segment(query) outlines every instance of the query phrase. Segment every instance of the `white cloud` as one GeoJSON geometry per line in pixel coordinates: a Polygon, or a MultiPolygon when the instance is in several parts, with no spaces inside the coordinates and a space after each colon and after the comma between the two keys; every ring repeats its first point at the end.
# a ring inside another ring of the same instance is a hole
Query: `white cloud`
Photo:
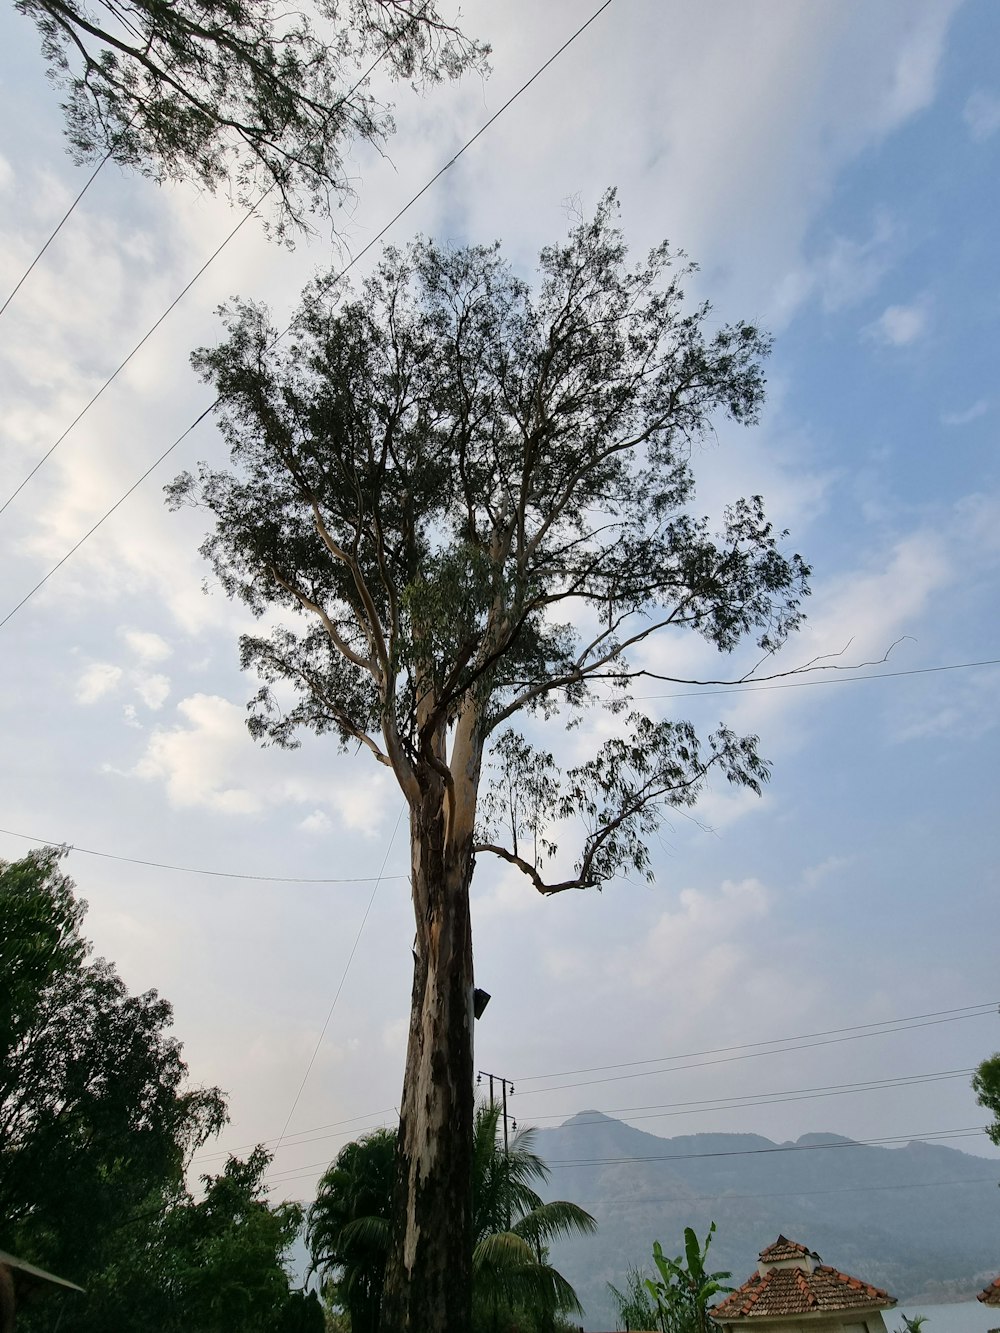
{"type": "Polygon", "coordinates": [[[12,185],[14,178],[14,174],[13,169],[6,158],[0,155],[0,190],[6,190],[12,185]]]}
{"type": "Polygon", "coordinates": [[[332,826],[331,820],[324,811],[317,809],[300,821],[298,827],[305,832],[316,834],[324,834],[330,830],[332,826]]]}
{"type": "Polygon", "coordinates": [[[261,749],[247,734],[245,708],[217,695],[197,693],[180,700],[176,709],[181,721],[173,727],[158,727],[150,736],[144,753],[130,773],[147,781],[163,781],[169,802],[176,807],[200,807],[232,814],[255,814],[286,805],[312,807],[299,826],[311,834],[323,831],[322,819],[337,821],[342,827],[374,838],[399,806],[388,799],[396,790],[394,780],[365,757],[331,763],[331,745],[320,743],[325,757],[319,772],[310,760],[312,751],[301,750],[291,754],[275,748],[261,749]]]}
{"type": "Polygon", "coordinates": [[[106,695],[115,691],[120,683],[123,673],[121,668],[109,663],[98,662],[90,664],[77,683],[75,694],[77,701],[84,704],[93,704],[106,695]]]}
{"type": "Polygon", "coordinates": [[[173,650],[164,638],[155,632],[130,629],[123,629],[119,632],[131,651],[145,663],[154,664],[170,656],[173,650]]]}
{"type": "Polygon", "coordinates": [[[884,345],[899,347],[910,345],[926,334],[929,323],[929,314],[925,303],[919,301],[908,305],[893,305],[886,308],[878,319],[865,330],[865,336],[884,345]]]}
{"type": "Polygon", "coordinates": [[[940,417],[941,424],[950,427],[962,426],[980,418],[989,412],[991,405],[990,400],[986,398],[980,398],[966,409],[959,411],[942,413],[940,417]]]}
{"type": "Polygon", "coordinates": [[[219,696],[197,694],[181,701],[176,708],[187,724],[170,729],[157,729],[150,738],[146,752],[134,769],[135,775],[147,780],[160,779],[165,783],[169,802],[176,807],[204,806],[228,813],[256,813],[261,807],[261,799],[244,786],[230,780],[230,773],[240,767],[235,751],[248,745],[245,731],[243,710],[219,696]]]}
{"type": "Polygon", "coordinates": [[[161,673],[146,675],[136,675],[134,688],[148,708],[156,712],[161,708],[169,695],[171,686],[169,678],[161,673]]]}
{"type": "Polygon", "coordinates": [[[963,118],[973,141],[983,142],[992,137],[1000,128],[1000,96],[984,89],[977,89],[967,99],[963,112],[963,118]]]}

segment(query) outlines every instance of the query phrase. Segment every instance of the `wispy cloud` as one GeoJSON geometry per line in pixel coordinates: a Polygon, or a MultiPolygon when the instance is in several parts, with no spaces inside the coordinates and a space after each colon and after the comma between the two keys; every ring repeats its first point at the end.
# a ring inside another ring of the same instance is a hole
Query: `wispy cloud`
{"type": "Polygon", "coordinates": [[[1000,130],[1000,96],[985,89],[976,89],[967,100],[963,112],[963,119],[974,142],[984,142],[1000,130]]]}
{"type": "Polygon", "coordinates": [[[980,398],[966,409],[954,412],[943,412],[940,417],[941,424],[950,427],[956,427],[965,425],[986,415],[991,405],[988,398],[980,398]]]}

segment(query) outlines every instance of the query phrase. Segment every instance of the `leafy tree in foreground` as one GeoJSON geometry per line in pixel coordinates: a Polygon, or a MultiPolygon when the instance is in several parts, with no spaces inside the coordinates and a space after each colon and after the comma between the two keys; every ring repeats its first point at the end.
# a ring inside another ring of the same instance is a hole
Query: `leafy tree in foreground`
{"type": "Polygon", "coordinates": [[[0,962],[5,983],[0,988],[0,1209],[6,1248],[86,1286],[85,1275],[114,1240],[151,1206],[181,1187],[189,1155],[225,1122],[225,1104],[220,1090],[187,1088],[180,1044],[170,1035],[171,1007],[153,991],[132,997],[110,963],[89,957],[90,947],[79,931],[86,905],[73,897],[72,882],[58,869],[58,853],[49,849],[0,866],[0,962]]]}
{"type": "Polygon", "coordinates": [[[386,258],[356,299],[320,279],[308,289],[288,335],[280,339],[264,308],[237,301],[227,312],[229,337],[194,360],[215,391],[234,470],[201,469],[169,486],[173,503],[199,502],[216,516],[203,549],[227,593],[261,615],[280,607],[293,615],[268,636],[244,636],[241,662],[264,678],[248,724],[257,739],[292,746],[303,727],[370,754],[394,772],[409,809],[415,941],[411,1018],[401,1114],[394,1242],[383,1309],[387,1329],[468,1329],[472,1243],[473,971],[469,893],[476,858],[491,854],[514,866],[544,895],[601,885],[626,866],[648,874],[647,840],[669,807],[692,805],[713,768],[728,782],[758,790],[769,772],[754,738],[723,727],[701,740],[692,726],[630,707],[629,684],[643,672],[643,652],[669,631],[695,631],[724,653],[752,634],[767,653],[797,625],[807,570],[798,556],[784,554],[759,497],[734,502],[718,531],[691,512],[693,451],[718,410],[752,423],[762,402],[765,337],[746,323],[706,332],[708,306],[684,309],[681,269],[666,244],[630,269],[611,194],[565,243],[542,251],[537,291],[514,276],[495,248],[449,249],[423,240],[386,258]],[[543,740],[547,724],[578,724],[603,707],[616,715],[609,738],[564,772],[543,740]]]}
{"type": "Polygon", "coordinates": [[[68,135],[76,157],[87,161],[108,152],[124,166],[137,167],[156,178],[190,178],[213,191],[222,183],[244,205],[255,204],[263,191],[270,191],[277,230],[305,225],[310,210],[327,210],[351,192],[342,156],[356,139],[379,145],[394,128],[389,110],[357,81],[375,60],[394,77],[426,83],[456,76],[471,65],[482,66],[488,51],[445,20],[432,0],[317,0],[313,15],[258,0],[97,0],[90,8],[80,0],[15,0],[16,8],[36,22],[51,77],[64,92],[68,135]]]}
{"type": "Polygon", "coordinates": [[[138,1220],[98,1272],[88,1275],[87,1291],[68,1327],[70,1333],[97,1333],[109,1329],[154,1329],[161,1333],[323,1333],[323,1309],[315,1296],[292,1290],[284,1263],[289,1247],[302,1228],[303,1214],[300,1204],[269,1202],[263,1177],[272,1157],[259,1147],[244,1161],[230,1156],[220,1175],[202,1175],[203,1196],[197,1203],[185,1190],[138,1220]]]}
{"type": "Polygon", "coordinates": [[[986,1127],[986,1132],[993,1142],[1000,1147],[1000,1052],[980,1064],[973,1075],[972,1084],[979,1105],[990,1112],[993,1117],[993,1123],[986,1127]]]}

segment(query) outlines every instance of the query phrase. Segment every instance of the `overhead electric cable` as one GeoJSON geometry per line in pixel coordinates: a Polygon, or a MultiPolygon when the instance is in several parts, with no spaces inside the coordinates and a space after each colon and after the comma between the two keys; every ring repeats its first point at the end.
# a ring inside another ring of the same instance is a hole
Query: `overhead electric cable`
{"type": "MultiPolygon", "coordinates": [[[[603,1118],[627,1114],[629,1121],[685,1116],[784,1104],[800,1101],[919,1086],[960,1078],[968,1078],[975,1070],[975,1066],[958,1070],[855,1083],[771,1093],[747,1094],[726,1098],[709,1098],[637,1108],[612,1108],[607,1111],[596,1111],[594,1120],[583,1119],[584,1112],[558,1127],[562,1129],[576,1129],[603,1123],[603,1118]]],[[[565,1112],[531,1117],[533,1122],[564,1119],[565,1112]]]]}
{"type": "MultiPolygon", "coordinates": [[[[862,1083],[830,1085],[815,1089],[803,1089],[744,1095],[738,1098],[713,1099],[665,1104],[661,1107],[624,1107],[595,1112],[600,1116],[628,1115],[628,1123],[638,1120],[676,1115],[696,1115],[728,1110],[738,1110],[761,1105],[774,1105],[809,1099],[885,1090],[900,1087],[912,1087],[959,1077],[968,1077],[975,1069],[971,1067],[966,1069],[905,1076],[862,1083]],[[631,1114],[636,1111],[652,1111],[651,1115],[631,1114]]],[[[281,1144],[282,1150],[304,1146],[334,1138],[345,1138],[363,1133],[381,1125],[359,1126],[349,1130],[341,1128],[350,1121],[339,1121],[298,1132],[294,1139],[287,1136],[281,1144]]],[[[565,1120],[555,1128],[569,1130],[603,1123],[600,1119],[584,1120],[582,1114],[566,1122],[565,1112],[550,1115],[532,1116],[533,1127],[544,1120],[565,1120]]],[[[355,1117],[354,1121],[378,1119],[389,1114],[394,1108],[387,1108],[367,1115],[355,1117]]],[[[227,1149],[199,1154],[192,1160],[201,1161],[228,1155],[227,1149]]],[[[246,1150],[258,1145],[252,1142],[239,1146],[246,1150]]],[[[266,1147],[277,1140],[261,1140],[260,1145],[266,1147]]]]}
{"type": "MultiPolygon", "coordinates": [[[[253,216],[276,187],[278,182],[274,182],[257,199],[133,348],[104,381],[91,398],[50,447],[37,461],[15,489],[0,506],[1,515],[111,385],[219,255],[253,216]]],[[[327,119],[335,113],[367,80],[398,38],[398,33],[360,78],[328,111],[327,119]]],[[[55,231],[18,284],[18,288],[56,235],[55,231]]],[[[113,152],[113,147],[95,171],[94,177],[113,152]]],[[[75,207],[93,179],[93,175],[70,210],[75,207]]],[[[16,292],[16,287],[0,310],[1,315],[16,292]]]]}
{"type": "Polygon", "coordinates": [[[23,273],[0,307],[0,317],[5,312],[24,283],[44,255],[87,192],[102,169],[110,159],[117,145],[113,144],[94,170],[56,226],[23,273]]]}
{"type": "Polygon", "coordinates": [[[659,1154],[595,1158],[566,1159],[548,1162],[549,1169],[566,1169],[585,1166],[632,1164],[649,1162],[694,1160],[796,1152],[837,1150],[867,1146],[877,1146],[895,1143],[924,1142],[986,1135],[985,1127],[978,1126],[960,1129],[888,1136],[866,1139],[845,1139],[827,1143],[783,1144],[751,1149],[724,1149],[682,1154],[659,1154]]]}
{"type": "Polygon", "coordinates": [[[877,1031],[864,1031],[850,1035],[788,1045],[766,1050],[759,1050],[697,1062],[647,1070],[564,1084],[553,1084],[525,1091],[519,1091],[518,1096],[522,1097],[644,1077],[675,1073],[683,1070],[703,1068],[721,1064],[786,1053],[867,1038],[890,1035],[894,1033],[992,1015],[993,1009],[980,1012],[940,1018],[909,1024],[904,1027],[887,1028],[877,1031]]]}
{"type": "MultiPolygon", "coordinates": [[[[591,1200],[581,1199],[577,1201],[579,1205],[588,1209],[609,1204],[628,1204],[634,1207],[637,1202],[655,1204],[675,1202],[716,1201],[722,1199],[752,1200],[762,1198],[793,1198],[846,1193],[890,1191],[972,1185],[988,1185],[995,1188],[996,1182],[991,1178],[970,1178],[941,1181],[898,1183],[879,1185],[852,1186],[800,1191],[761,1192],[737,1194],[729,1192],[711,1195],[693,1195],[643,1196],[639,1201],[634,1194],[626,1197],[591,1200]]],[[[287,1185],[295,1183],[297,1179],[315,1179],[315,1172],[308,1172],[296,1178],[286,1179],[280,1183],[287,1185]]]]}
{"type": "MultiPolygon", "coordinates": [[[[376,245],[390,229],[436,182],[563,53],[614,1],[605,0],[598,8],[475,133],[385,225],[337,275],[334,281],[340,281],[368,251],[376,245]]],[[[138,479],[92,526],[64,556],[25,595],[0,621],[0,628],[4,627],[17,613],[101,526],[162,462],[214,409],[220,400],[216,398],[150,466],[138,479]]]]}
{"type": "Polygon", "coordinates": [[[375,883],[338,985],[318,1038],[276,1144],[275,1151],[280,1147],[306,1084],[323,1041],[360,942],[361,936],[368,918],[402,818],[404,807],[401,806],[398,816],[387,846],[380,873],[375,883]]]}
{"type": "Polygon", "coordinates": [[[848,1193],[936,1188],[970,1185],[988,1185],[995,1187],[996,1182],[992,1178],[968,1177],[950,1180],[897,1183],[878,1185],[845,1186],[812,1190],[746,1193],[742,1194],[727,1192],[723,1194],[694,1196],[689,1194],[651,1197],[644,1195],[638,1200],[635,1195],[616,1198],[603,1198],[596,1200],[577,1200],[579,1206],[588,1208],[613,1204],[658,1204],[674,1202],[716,1201],[720,1199],[749,1200],[761,1198],[791,1198],[848,1193]]]}
{"type": "Polygon", "coordinates": [[[87,848],[58,839],[41,839],[0,827],[0,833],[42,846],[64,848],[68,851],[131,864],[181,873],[259,882],[324,885],[378,882],[389,879],[408,879],[406,874],[373,876],[321,877],[276,876],[192,867],[136,858],[87,848]]]}
{"type": "MultiPolygon", "coordinates": [[[[986,1135],[983,1126],[970,1128],[863,1139],[845,1139],[829,1143],[791,1144],[777,1144],[764,1148],[720,1150],[678,1154],[625,1156],[607,1158],[565,1159],[560,1161],[548,1160],[547,1165],[550,1170],[588,1166],[614,1165],[666,1161],[689,1161],[713,1158],[724,1158],[754,1155],[841,1149],[901,1143],[933,1141],[986,1135]]],[[[328,1165],[328,1161],[320,1161],[268,1174],[271,1181],[287,1178],[297,1172],[303,1172],[328,1165]]]]}
{"type": "Polygon", "coordinates": [[[894,671],[835,676],[821,679],[740,685],[720,688],[709,688],[674,693],[631,696],[637,701],[671,699],[783,689],[846,683],[855,681],[902,677],[1000,665],[1000,658],[894,671]]]}
{"type": "Polygon", "coordinates": [[[605,1065],[546,1072],[530,1076],[524,1075],[518,1076],[515,1082],[522,1083],[633,1067],[638,1065],[690,1059],[752,1049],[760,1047],[867,1030],[951,1015],[969,1013],[974,1010],[987,1010],[1000,1013],[1000,1001],[993,1000],[943,1010],[926,1012],[862,1024],[848,1025],[836,1028],[715,1048],[647,1058],[605,1065]]]}

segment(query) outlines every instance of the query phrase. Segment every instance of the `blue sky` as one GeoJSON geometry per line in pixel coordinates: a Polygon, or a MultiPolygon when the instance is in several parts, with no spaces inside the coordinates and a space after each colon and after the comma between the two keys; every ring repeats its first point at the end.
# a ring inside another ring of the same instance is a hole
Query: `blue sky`
{"type": "MultiPolygon", "coordinates": [[[[696,462],[705,511],[756,491],[815,569],[808,626],[780,659],[782,668],[843,650],[842,664],[890,660],[863,670],[923,673],[749,693],[648,701],[651,708],[758,731],[775,776],[761,802],[712,791],[696,817],[664,830],[654,850],[655,886],[616,882],[603,892],[540,902],[516,875],[478,873],[474,922],[479,980],[495,997],[477,1035],[479,1066],[515,1077],[748,1043],[997,1001],[997,666],[927,673],[926,669],[1000,658],[998,418],[1000,84],[995,5],[970,3],[617,0],[392,232],[502,243],[525,274],[540,246],[564,233],[569,196],[591,209],[609,183],[619,186],[624,231],[638,253],[666,235],[702,265],[690,295],[711,297],[721,318],[757,318],[775,333],[767,411],[752,432],[723,425],[696,462]]],[[[377,1123],[398,1101],[408,998],[410,929],[399,799],[386,775],[315,742],[292,756],[256,751],[242,724],[251,687],[235,661],[241,613],[203,585],[199,516],[166,514],[159,489],[180,468],[222,453],[213,429],[203,425],[5,628],[0,639],[1,827],[123,856],[254,874],[363,879],[325,886],[189,876],[72,853],[69,865],[90,905],[89,932],[134,988],[158,987],[173,1003],[194,1076],[231,1092],[230,1146],[279,1135],[356,944],[356,951],[289,1128],[377,1123]]],[[[0,322],[0,490],[7,495],[236,222],[224,202],[106,170],[0,322]]],[[[220,336],[213,308],[233,292],[271,300],[279,325],[309,274],[332,260],[325,236],[287,252],[267,243],[256,224],[248,225],[0,519],[3,615],[207,403],[186,355],[220,336]]],[[[468,28],[494,42],[493,78],[399,100],[391,162],[356,153],[358,199],[343,213],[346,252],[354,254],[592,10],[574,0],[496,5],[465,5],[468,28]]],[[[964,1070],[1000,1046],[996,1014],[625,1083],[518,1097],[518,1117],[545,1124],[591,1105],[603,1110],[964,1070]]],[[[12,12],[0,21],[0,289],[7,292],[86,176],[63,152],[58,112],[27,22],[12,12]]],[[[982,1123],[964,1075],[917,1087],[640,1122],[655,1133],[742,1128],[780,1139],[819,1129],[866,1137],[946,1131],[982,1123]]],[[[304,1194],[341,1136],[280,1148],[274,1180],[304,1194]]],[[[649,658],[670,675],[738,675],[747,663],[717,664],[698,643],[674,640],[649,658]]],[[[29,843],[0,833],[0,856],[19,856],[29,843]]],[[[987,1155],[985,1138],[955,1143],[987,1155]]]]}

